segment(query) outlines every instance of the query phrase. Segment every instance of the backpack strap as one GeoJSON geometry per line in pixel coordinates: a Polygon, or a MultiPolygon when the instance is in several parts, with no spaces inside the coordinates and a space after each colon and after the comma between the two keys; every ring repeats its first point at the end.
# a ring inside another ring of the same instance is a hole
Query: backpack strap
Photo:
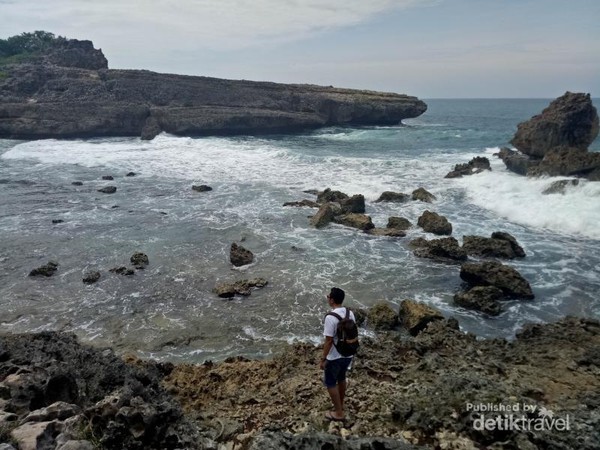
{"type": "MultiPolygon", "coordinates": [[[[329,312],[325,315],[327,316],[330,315],[338,319],[338,321],[341,321],[342,319],[342,317],[338,314],[334,312],[329,312]]],[[[346,314],[346,319],[348,316],[348,311],[346,314]]]]}

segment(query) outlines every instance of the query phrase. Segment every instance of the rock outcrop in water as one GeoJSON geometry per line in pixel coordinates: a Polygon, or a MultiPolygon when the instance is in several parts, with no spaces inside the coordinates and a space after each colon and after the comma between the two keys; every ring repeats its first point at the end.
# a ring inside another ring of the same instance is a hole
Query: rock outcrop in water
{"type": "Polygon", "coordinates": [[[0,138],[16,138],[27,139],[108,136],[140,136],[144,139],[151,139],[162,132],[183,136],[251,134],[298,131],[332,125],[397,125],[404,119],[420,116],[427,108],[426,104],[417,98],[399,94],[328,87],[231,80],[157,73],[143,70],[110,70],[101,50],[96,50],[90,41],[67,40],[43,55],[19,64],[3,65],[0,80],[0,138]]]}
{"type": "Polygon", "coordinates": [[[597,136],[600,128],[597,110],[593,105],[589,94],[567,92],[555,100],[540,114],[518,125],[518,129],[511,142],[521,153],[514,152],[509,149],[502,149],[499,155],[509,170],[523,175],[536,176],[544,175],[553,176],[576,176],[600,182],[600,153],[587,151],[589,146],[597,136]]]}

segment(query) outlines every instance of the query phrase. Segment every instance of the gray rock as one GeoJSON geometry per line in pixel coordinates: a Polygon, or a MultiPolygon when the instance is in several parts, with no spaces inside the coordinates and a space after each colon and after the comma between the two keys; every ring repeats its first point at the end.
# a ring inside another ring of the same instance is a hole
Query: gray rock
{"type": "Polygon", "coordinates": [[[132,269],[122,266],[113,268],[109,269],[109,273],[110,272],[122,275],[129,276],[134,275],[135,271],[132,269]]]}
{"type": "Polygon", "coordinates": [[[527,176],[575,176],[585,178],[591,181],[600,181],[600,153],[596,152],[590,152],[576,148],[563,146],[561,147],[555,147],[547,151],[541,161],[535,166],[530,168],[527,172],[527,176]]]}
{"type": "Polygon", "coordinates": [[[220,298],[231,298],[236,295],[247,296],[251,295],[253,288],[261,288],[267,285],[268,281],[263,278],[256,278],[252,279],[246,279],[233,282],[218,283],[213,290],[220,298]]]}
{"type": "Polygon", "coordinates": [[[84,284],[92,284],[98,281],[101,277],[101,273],[98,271],[90,271],[85,274],[82,280],[84,284]]]}
{"type": "Polygon", "coordinates": [[[317,228],[321,228],[329,224],[333,219],[335,215],[335,210],[340,208],[335,208],[333,203],[324,203],[315,215],[311,217],[310,221],[311,225],[317,228]]]}
{"type": "Polygon", "coordinates": [[[418,219],[417,225],[422,228],[426,232],[428,232],[439,235],[452,235],[452,225],[445,217],[433,212],[426,210],[418,219]]]}
{"type": "Polygon", "coordinates": [[[492,233],[491,238],[496,239],[504,240],[509,242],[516,257],[525,257],[526,255],[525,251],[517,241],[515,237],[510,234],[505,232],[501,232],[497,231],[492,233]]]}
{"type": "Polygon", "coordinates": [[[102,180],[114,180],[114,177],[110,175],[104,175],[103,177],[102,175],[102,180]]]}
{"type": "Polygon", "coordinates": [[[358,194],[346,199],[342,199],[339,203],[341,208],[342,213],[355,213],[360,214],[365,213],[365,200],[363,194],[358,194]]]}
{"type": "Polygon", "coordinates": [[[340,191],[336,191],[329,189],[331,188],[327,188],[322,192],[318,193],[317,198],[317,202],[321,204],[330,202],[335,203],[341,203],[341,201],[346,200],[350,197],[348,195],[340,191]]]}
{"type": "Polygon", "coordinates": [[[363,214],[352,213],[348,213],[340,216],[336,216],[332,219],[335,223],[365,231],[375,228],[370,216],[363,214]]]}
{"type": "Polygon", "coordinates": [[[130,257],[130,261],[133,266],[137,269],[143,269],[149,264],[149,260],[148,256],[144,253],[140,252],[136,252],[130,257]]]}
{"type": "Polygon", "coordinates": [[[368,310],[367,319],[369,326],[375,329],[386,330],[390,330],[396,327],[398,323],[398,313],[386,302],[377,302],[368,310]]]}
{"type": "Polygon", "coordinates": [[[57,450],[96,450],[96,447],[90,441],[84,440],[69,440],[55,449],[57,450]]]}
{"type": "Polygon", "coordinates": [[[402,230],[394,228],[379,228],[375,227],[364,231],[367,232],[365,233],[375,236],[393,237],[397,238],[406,236],[406,232],[402,230]]]}
{"type": "Polygon", "coordinates": [[[455,165],[454,169],[445,176],[445,178],[456,178],[469,175],[480,173],[486,170],[491,171],[490,161],[485,157],[476,157],[467,163],[455,165]]]}
{"type": "Polygon", "coordinates": [[[127,173],[126,176],[127,177],[131,177],[136,176],[136,173],[131,171],[127,173]]]}
{"type": "Polygon", "coordinates": [[[400,217],[396,217],[392,216],[394,217],[389,217],[388,222],[386,227],[389,228],[397,229],[402,230],[407,230],[412,227],[412,223],[408,220],[404,218],[400,217]]]}
{"type": "Polygon", "coordinates": [[[212,188],[212,187],[202,184],[204,185],[193,185],[191,189],[197,192],[206,192],[214,190],[212,188]]]}
{"type": "Polygon", "coordinates": [[[64,223],[64,220],[60,219],[53,219],[52,222],[53,224],[57,224],[64,223]]]}
{"type": "Polygon", "coordinates": [[[430,203],[437,199],[436,198],[436,197],[425,189],[421,187],[412,192],[412,200],[415,201],[420,201],[430,203]]]}
{"type": "Polygon", "coordinates": [[[562,180],[556,181],[550,184],[550,186],[543,190],[542,193],[543,195],[560,194],[564,195],[566,193],[566,189],[570,186],[575,186],[579,185],[579,179],[571,179],[569,180],[562,180]]]}
{"type": "Polygon", "coordinates": [[[47,422],[55,420],[63,420],[81,413],[81,409],[79,406],[61,401],[58,401],[46,407],[33,411],[26,416],[23,422],[47,422]]]}
{"type": "Polygon", "coordinates": [[[30,277],[41,276],[49,277],[51,276],[57,271],[58,267],[58,263],[56,263],[51,261],[46,264],[37,268],[32,270],[29,274],[30,277]]]}
{"type": "Polygon", "coordinates": [[[476,286],[467,291],[455,294],[454,299],[454,303],[465,308],[477,310],[493,316],[500,314],[502,310],[499,300],[503,298],[503,292],[499,288],[492,286],[476,286]]]}
{"type": "Polygon", "coordinates": [[[287,202],[282,205],[285,207],[289,206],[294,207],[307,207],[318,208],[322,205],[314,201],[304,199],[300,201],[288,202],[287,202]]]}
{"type": "Polygon", "coordinates": [[[532,159],[528,156],[516,151],[504,147],[497,155],[504,163],[507,169],[512,172],[516,173],[520,175],[526,175],[529,170],[533,168],[539,164],[539,160],[532,159]]]}
{"type": "Polygon", "coordinates": [[[495,261],[486,261],[479,263],[466,263],[461,266],[460,275],[461,279],[474,286],[494,286],[502,290],[505,296],[512,298],[533,299],[534,295],[528,281],[514,268],[495,261]]]}
{"type": "Polygon", "coordinates": [[[538,158],[543,158],[550,149],[561,146],[566,146],[586,150],[599,133],[599,120],[597,112],[593,105],[589,94],[567,92],[553,101],[540,114],[533,117],[527,121],[520,123],[511,144],[523,153],[538,158]]]}
{"type": "Polygon", "coordinates": [[[463,248],[469,255],[485,257],[512,259],[517,256],[511,244],[508,240],[493,238],[488,238],[480,236],[463,236],[463,248]]]}
{"type": "Polygon", "coordinates": [[[112,194],[116,192],[117,190],[118,189],[114,186],[107,186],[97,190],[99,192],[108,194],[112,194]]]}
{"type": "Polygon", "coordinates": [[[230,260],[233,265],[237,267],[242,266],[249,264],[253,262],[254,257],[253,253],[242,246],[232,242],[230,249],[230,260]]]}
{"type": "Polygon", "coordinates": [[[55,446],[54,437],[58,433],[59,427],[59,423],[54,421],[48,422],[37,422],[25,423],[11,431],[11,438],[17,443],[19,450],[54,450],[55,446]]]}
{"type": "Polygon", "coordinates": [[[390,191],[384,191],[380,196],[375,202],[389,202],[404,203],[410,201],[412,197],[410,195],[402,193],[390,191]]]}
{"type": "Polygon", "coordinates": [[[71,183],[72,185],[77,186],[82,186],[83,184],[83,182],[79,181],[75,181],[71,183]]]}
{"type": "Polygon", "coordinates": [[[452,237],[447,237],[445,238],[435,239],[428,241],[422,238],[411,241],[411,245],[414,249],[413,254],[418,257],[432,259],[439,262],[450,263],[459,263],[467,260],[467,252],[461,247],[456,239],[452,237]]]}

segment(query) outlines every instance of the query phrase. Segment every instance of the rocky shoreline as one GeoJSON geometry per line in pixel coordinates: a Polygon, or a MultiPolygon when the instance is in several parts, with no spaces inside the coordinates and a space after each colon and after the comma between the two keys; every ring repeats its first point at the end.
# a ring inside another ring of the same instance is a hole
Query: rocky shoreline
{"type": "Polygon", "coordinates": [[[600,447],[600,321],[567,317],[555,323],[526,325],[511,342],[503,339],[483,339],[461,332],[456,319],[445,319],[426,306],[405,301],[399,312],[383,303],[358,316],[367,320],[362,325],[377,332],[376,338],[364,338],[349,379],[348,398],[349,417],[345,423],[332,423],[323,419],[329,404],[318,371],[319,348],[305,344],[295,344],[270,360],[251,360],[241,357],[198,365],[159,363],[128,356],[118,357],[109,349],[95,349],[79,343],[73,334],[47,333],[0,336],[0,444],[1,449],[136,449],[151,448],[222,449],[319,448],[344,449],[398,449],[421,448],[462,449],[491,448],[594,449],[600,447]],[[511,415],[541,424],[541,429],[508,429],[494,425],[482,429],[477,421],[511,415]],[[406,328],[420,319],[425,321],[413,337],[406,328]]]}
{"type": "Polygon", "coordinates": [[[95,49],[90,41],[66,40],[62,37],[40,54],[18,62],[0,63],[0,138],[10,139],[81,138],[112,136],[139,136],[143,139],[151,139],[162,132],[183,136],[226,135],[278,133],[296,132],[326,126],[345,125],[398,125],[403,119],[417,117],[426,111],[428,105],[415,97],[399,94],[308,85],[284,84],[155,73],[143,70],[108,70],[108,63],[101,50],[95,49]]]}

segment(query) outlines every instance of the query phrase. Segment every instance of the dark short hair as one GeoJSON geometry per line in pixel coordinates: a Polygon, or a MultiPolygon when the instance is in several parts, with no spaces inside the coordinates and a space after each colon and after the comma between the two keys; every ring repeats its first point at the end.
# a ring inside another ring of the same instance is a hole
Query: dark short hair
{"type": "Polygon", "coordinates": [[[341,289],[336,287],[332,287],[329,295],[331,297],[335,304],[342,304],[345,297],[345,292],[341,289]]]}

